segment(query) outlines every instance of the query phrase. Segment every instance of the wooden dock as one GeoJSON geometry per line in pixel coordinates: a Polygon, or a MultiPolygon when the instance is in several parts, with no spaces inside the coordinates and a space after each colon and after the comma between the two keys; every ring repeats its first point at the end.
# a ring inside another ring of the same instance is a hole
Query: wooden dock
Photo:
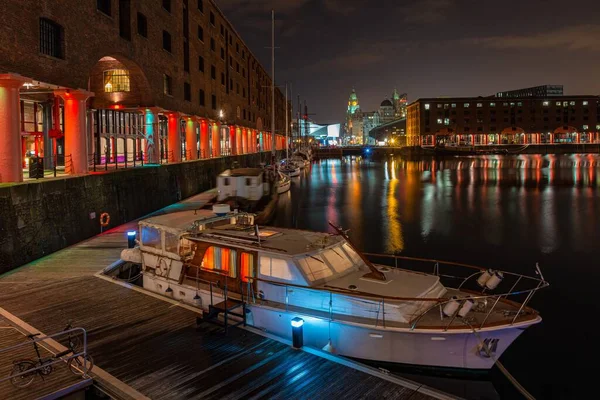
{"type": "Polygon", "coordinates": [[[101,388],[123,398],[183,399],[216,398],[343,398],[352,399],[369,398],[412,399],[454,398],[435,390],[379,373],[362,370],[310,352],[294,350],[287,344],[238,328],[231,329],[226,337],[220,328],[210,324],[195,325],[198,311],[98,277],[93,275],[117,259],[121,250],[126,247],[125,226],[65,249],[0,277],[0,311],[10,316],[11,321],[47,334],[62,330],[70,318],[74,326],[84,327],[88,333],[88,350],[95,360],[94,372],[101,388]],[[111,391],[111,385],[122,389],[111,391]]]}

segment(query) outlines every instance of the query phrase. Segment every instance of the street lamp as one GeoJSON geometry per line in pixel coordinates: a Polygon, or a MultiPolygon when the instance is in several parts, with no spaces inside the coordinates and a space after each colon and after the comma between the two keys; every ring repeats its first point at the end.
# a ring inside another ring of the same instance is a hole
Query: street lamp
{"type": "Polygon", "coordinates": [[[224,111],[221,109],[219,112],[219,118],[222,119],[224,118],[224,111]]]}

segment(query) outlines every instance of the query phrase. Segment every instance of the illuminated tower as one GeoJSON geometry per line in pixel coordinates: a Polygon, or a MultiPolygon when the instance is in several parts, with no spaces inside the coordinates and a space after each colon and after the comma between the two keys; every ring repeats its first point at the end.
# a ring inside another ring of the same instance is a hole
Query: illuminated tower
{"type": "Polygon", "coordinates": [[[360,108],[357,95],[355,91],[355,89],[353,89],[349,97],[348,106],[348,110],[347,112],[348,116],[354,115],[359,109],[360,108]]]}
{"type": "Polygon", "coordinates": [[[356,132],[359,127],[357,121],[360,116],[360,108],[357,95],[354,88],[349,96],[345,128],[346,136],[346,141],[355,142],[353,136],[357,136],[356,132]]]}

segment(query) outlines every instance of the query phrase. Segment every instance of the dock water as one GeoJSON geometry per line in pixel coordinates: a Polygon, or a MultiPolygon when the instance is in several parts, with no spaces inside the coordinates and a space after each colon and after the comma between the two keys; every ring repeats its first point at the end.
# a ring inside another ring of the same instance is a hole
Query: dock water
{"type": "MultiPolygon", "coordinates": [[[[98,276],[98,272],[117,260],[126,243],[125,232],[136,226],[137,222],[131,222],[0,276],[0,318],[4,318],[5,324],[21,332],[32,331],[49,334],[61,331],[69,320],[87,331],[89,353],[94,357],[95,365],[92,375],[96,385],[117,398],[151,398],[156,399],[219,398],[348,398],[428,399],[453,397],[429,388],[352,366],[352,361],[336,362],[335,357],[323,357],[311,352],[294,350],[288,344],[242,329],[230,329],[227,336],[214,324],[195,323],[199,310],[146,293],[142,289],[112,282],[110,278],[98,276]]],[[[161,211],[167,212],[200,207],[213,193],[205,193],[161,211]]],[[[9,382],[0,383],[0,399],[4,391],[15,390],[9,382]]],[[[43,398],[53,392],[48,391],[35,396],[43,398]]],[[[0,364],[9,362],[0,355],[0,364]]]]}

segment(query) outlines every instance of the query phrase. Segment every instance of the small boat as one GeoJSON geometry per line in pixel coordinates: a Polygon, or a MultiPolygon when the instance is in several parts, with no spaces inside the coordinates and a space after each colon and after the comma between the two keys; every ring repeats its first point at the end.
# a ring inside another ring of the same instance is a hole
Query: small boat
{"type": "Polygon", "coordinates": [[[226,204],[230,206],[230,209],[258,214],[256,220],[266,223],[270,221],[274,215],[275,210],[274,203],[276,203],[279,190],[278,182],[273,174],[266,173],[265,169],[259,168],[237,168],[226,170],[217,176],[217,204],[226,204]]]}
{"type": "Polygon", "coordinates": [[[294,168],[303,169],[305,168],[305,164],[301,159],[300,161],[291,159],[292,158],[285,158],[287,159],[283,159],[280,161],[280,165],[285,166],[289,166],[294,168]]]}
{"type": "Polygon", "coordinates": [[[442,368],[488,370],[525,329],[541,322],[541,316],[527,305],[537,291],[548,286],[536,265],[537,276],[529,276],[455,263],[390,255],[361,254],[340,227],[333,233],[259,226],[252,214],[229,212],[216,214],[206,209],[154,216],[139,222],[139,248],[122,250],[122,261],[137,263],[143,276],[143,287],[147,290],[203,310],[203,319],[207,322],[245,324],[289,340],[293,329],[302,326],[304,345],[359,359],[442,368]]]}
{"type": "Polygon", "coordinates": [[[292,161],[297,163],[299,164],[300,163],[304,164],[305,167],[309,167],[311,162],[310,156],[305,153],[300,151],[296,151],[291,158],[292,161]]]}
{"type": "Polygon", "coordinates": [[[277,190],[278,194],[281,194],[286,192],[290,190],[291,185],[291,181],[290,177],[281,172],[279,172],[279,179],[277,182],[277,190]]]}
{"type": "Polygon", "coordinates": [[[296,177],[300,175],[300,168],[295,165],[286,163],[284,163],[279,169],[280,172],[290,177],[296,177]]]}

